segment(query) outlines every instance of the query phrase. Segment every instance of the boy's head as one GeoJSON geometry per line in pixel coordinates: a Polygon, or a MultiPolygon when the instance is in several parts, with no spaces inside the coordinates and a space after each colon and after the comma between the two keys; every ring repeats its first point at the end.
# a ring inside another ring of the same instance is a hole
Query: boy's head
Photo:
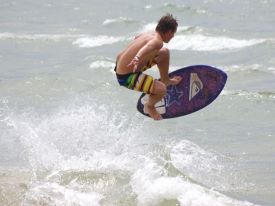
{"type": "Polygon", "coordinates": [[[158,32],[163,34],[168,32],[171,31],[174,33],[177,31],[178,24],[176,19],[171,15],[173,14],[168,14],[162,17],[161,18],[158,23],[155,30],[158,32]]]}

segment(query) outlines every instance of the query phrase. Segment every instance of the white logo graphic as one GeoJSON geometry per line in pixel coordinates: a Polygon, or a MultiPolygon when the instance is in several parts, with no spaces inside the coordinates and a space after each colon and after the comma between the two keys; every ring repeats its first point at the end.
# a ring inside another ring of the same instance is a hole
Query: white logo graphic
{"type": "Polygon", "coordinates": [[[203,88],[203,86],[202,81],[201,81],[196,73],[191,73],[190,76],[190,80],[189,95],[189,101],[191,101],[203,88]]]}

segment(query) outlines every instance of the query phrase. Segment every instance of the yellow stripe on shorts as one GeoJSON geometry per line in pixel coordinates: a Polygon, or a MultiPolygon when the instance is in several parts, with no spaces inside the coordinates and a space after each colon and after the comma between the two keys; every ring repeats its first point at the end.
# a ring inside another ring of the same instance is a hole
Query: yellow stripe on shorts
{"type": "Polygon", "coordinates": [[[152,93],[153,78],[154,77],[148,76],[147,77],[144,83],[143,88],[142,90],[146,93],[149,94],[147,93],[152,93]]]}
{"type": "Polygon", "coordinates": [[[138,79],[135,85],[134,90],[138,91],[142,91],[142,87],[143,83],[146,78],[146,75],[141,73],[138,77],[138,79]]]}
{"type": "Polygon", "coordinates": [[[152,76],[142,73],[133,73],[127,78],[125,86],[130,89],[137,91],[139,91],[149,94],[153,93],[152,92],[153,82],[154,80],[152,76]]]}

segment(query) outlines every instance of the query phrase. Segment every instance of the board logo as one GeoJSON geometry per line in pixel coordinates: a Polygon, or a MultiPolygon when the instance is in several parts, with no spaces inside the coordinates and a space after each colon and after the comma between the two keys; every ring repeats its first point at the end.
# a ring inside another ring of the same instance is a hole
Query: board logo
{"type": "Polygon", "coordinates": [[[190,101],[203,89],[203,85],[201,80],[199,78],[197,73],[191,73],[190,75],[190,79],[189,94],[189,101],[190,101]]]}

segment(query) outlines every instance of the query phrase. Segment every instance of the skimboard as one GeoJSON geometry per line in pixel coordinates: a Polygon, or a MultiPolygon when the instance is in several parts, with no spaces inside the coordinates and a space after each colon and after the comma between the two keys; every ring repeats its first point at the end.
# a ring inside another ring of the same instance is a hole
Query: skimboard
{"type": "MultiPolygon", "coordinates": [[[[158,102],[155,106],[157,110],[161,115],[163,119],[173,118],[183,116],[197,111],[203,108],[208,105],[216,99],[223,89],[225,85],[227,78],[227,74],[220,69],[205,65],[195,65],[182,68],[173,72],[169,73],[170,78],[174,76],[182,76],[182,81],[177,85],[171,85],[167,87],[167,93],[162,100],[158,102]]],[[[144,115],[149,116],[144,110],[144,105],[148,100],[148,95],[144,93],[140,97],[137,104],[137,110],[144,115]]]]}

